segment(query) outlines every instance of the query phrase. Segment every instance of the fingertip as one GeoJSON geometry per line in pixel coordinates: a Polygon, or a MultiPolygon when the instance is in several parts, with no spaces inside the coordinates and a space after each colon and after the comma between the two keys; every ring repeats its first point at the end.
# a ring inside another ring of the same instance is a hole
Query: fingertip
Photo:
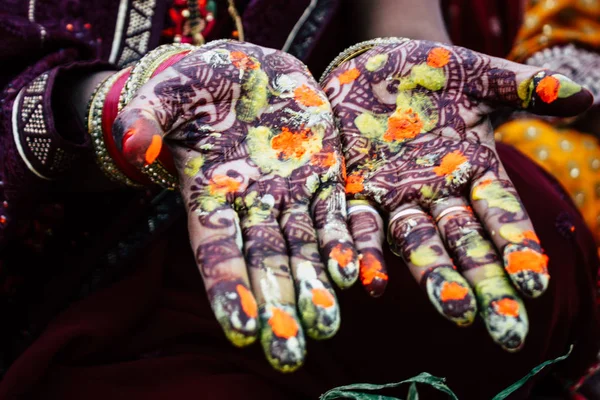
{"type": "Polygon", "coordinates": [[[318,277],[315,269],[311,262],[305,261],[298,265],[296,274],[298,298],[298,309],[307,335],[312,338],[318,340],[331,338],[338,331],[340,324],[340,314],[339,305],[335,294],[331,288],[326,286],[318,277]]]}
{"type": "Polygon", "coordinates": [[[594,97],[591,92],[564,75],[548,71],[541,71],[533,77],[533,81],[530,106],[529,110],[537,114],[561,117],[571,117],[576,116],[584,112],[591,107],[594,101],[594,97]]]}
{"type": "Polygon", "coordinates": [[[477,311],[477,305],[476,298],[471,288],[466,280],[463,276],[450,266],[442,266],[429,271],[424,277],[424,284],[426,292],[431,302],[440,314],[458,326],[463,327],[469,326],[474,322],[477,311]]]}
{"type": "Polygon", "coordinates": [[[505,268],[514,285],[518,288],[520,292],[531,298],[536,298],[542,295],[548,288],[550,277],[548,273],[548,257],[537,250],[521,244],[510,244],[505,247],[503,256],[505,268]]]}
{"type": "Polygon", "coordinates": [[[370,296],[376,298],[381,296],[384,294],[389,278],[386,269],[384,260],[381,251],[377,249],[362,249],[359,256],[360,276],[361,283],[370,296]]]}
{"type": "Polygon", "coordinates": [[[370,296],[374,298],[379,298],[384,294],[387,287],[388,279],[375,278],[370,284],[364,286],[365,289],[370,296]]]}
{"type": "Polygon", "coordinates": [[[317,340],[323,340],[331,338],[338,332],[341,321],[339,307],[337,302],[332,294],[325,289],[317,289],[312,291],[311,298],[299,298],[299,305],[300,315],[307,335],[311,338],[317,340]]]}
{"type": "Polygon", "coordinates": [[[486,306],[484,310],[484,318],[487,329],[492,339],[508,352],[515,352],[520,350],[524,345],[528,333],[529,325],[525,307],[521,300],[515,296],[505,295],[491,300],[486,306]]]}
{"type": "Polygon", "coordinates": [[[250,345],[257,339],[259,330],[258,313],[258,308],[254,297],[250,290],[244,282],[240,280],[226,281],[220,282],[212,286],[208,293],[209,298],[214,314],[221,325],[227,338],[237,347],[244,347],[250,345]]]}
{"type": "Polygon", "coordinates": [[[338,242],[328,246],[327,255],[327,267],[332,279],[340,289],[348,289],[357,281],[359,276],[358,259],[357,253],[354,247],[351,243],[343,242],[338,242]]]}
{"type": "Polygon", "coordinates": [[[162,134],[162,130],[157,121],[146,112],[140,109],[135,109],[122,112],[117,118],[113,125],[113,133],[115,144],[128,162],[138,168],[141,168],[154,162],[160,153],[163,145],[162,134]]]}
{"type": "Polygon", "coordinates": [[[277,370],[281,372],[288,373],[294,372],[303,365],[306,352],[305,338],[294,307],[283,305],[266,305],[260,309],[260,317],[262,322],[263,328],[261,332],[261,343],[266,357],[270,364],[277,370]]]}

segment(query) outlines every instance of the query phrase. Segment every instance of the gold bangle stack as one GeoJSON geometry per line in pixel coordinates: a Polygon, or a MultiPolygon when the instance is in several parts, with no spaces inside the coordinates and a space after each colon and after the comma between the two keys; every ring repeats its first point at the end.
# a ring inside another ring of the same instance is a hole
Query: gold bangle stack
{"type": "Polygon", "coordinates": [[[378,38],[358,43],[348,48],[341,53],[329,64],[319,81],[321,83],[326,79],[333,70],[344,63],[377,46],[391,44],[398,44],[407,42],[410,39],[399,37],[388,37],[386,38],[378,38]]]}
{"type": "MultiPolygon", "coordinates": [[[[134,67],[124,87],[119,100],[119,112],[132,100],[142,86],[150,80],[153,74],[160,65],[171,57],[184,52],[193,50],[198,47],[188,44],[177,43],[160,46],[143,57],[134,67]]],[[[178,179],[170,173],[157,158],[153,163],[142,168],[142,172],[154,183],[171,190],[177,189],[178,185],[178,179]]]]}
{"type": "Polygon", "coordinates": [[[130,70],[128,68],[111,75],[98,85],[90,99],[87,116],[88,132],[90,134],[97,164],[107,177],[116,182],[127,186],[139,188],[143,187],[129,178],[116,166],[105,145],[102,124],[102,113],[106,97],[110,89],[121,76],[130,70]]]}

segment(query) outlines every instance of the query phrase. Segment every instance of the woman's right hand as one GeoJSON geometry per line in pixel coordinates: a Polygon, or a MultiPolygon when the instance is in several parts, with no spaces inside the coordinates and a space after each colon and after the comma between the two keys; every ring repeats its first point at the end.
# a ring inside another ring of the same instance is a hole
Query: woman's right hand
{"type": "Polygon", "coordinates": [[[492,338],[508,351],[518,350],[523,344],[529,327],[526,310],[517,290],[528,297],[537,297],[545,291],[549,282],[547,261],[529,218],[496,152],[492,127],[488,115],[499,106],[522,108],[542,114],[569,116],[584,111],[592,102],[591,94],[564,76],[540,69],[513,63],[454,46],[426,41],[392,39],[373,43],[370,49],[361,49],[353,59],[346,58],[321,83],[331,102],[340,127],[348,177],[346,189],[352,201],[348,212],[352,233],[361,256],[361,279],[371,294],[381,295],[388,278],[382,256],[383,222],[374,206],[389,218],[388,241],[392,249],[402,257],[439,312],[458,325],[469,325],[473,321],[478,309],[492,338]]]}
{"type": "Polygon", "coordinates": [[[169,146],[175,161],[182,193],[188,210],[190,239],[213,309],[227,336],[236,346],[251,344],[259,334],[267,357],[274,367],[284,372],[293,371],[302,364],[305,353],[304,331],[315,340],[334,336],[340,324],[339,307],[326,270],[339,287],[346,288],[356,281],[358,274],[357,254],[345,222],[346,210],[341,149],[330,106],[324,94],[305,66],[291,55],[245,43],[220,42],[192,52],[145,84],[118,117],[114,124],[115,139],[128,159],[138,167],[153,163],[164,141],[169,146]]]}

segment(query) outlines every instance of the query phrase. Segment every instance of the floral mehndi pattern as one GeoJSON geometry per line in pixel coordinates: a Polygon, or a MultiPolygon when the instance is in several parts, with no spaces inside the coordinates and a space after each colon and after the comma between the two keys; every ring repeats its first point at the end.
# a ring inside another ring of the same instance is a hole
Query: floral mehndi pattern
{"type": "Polygon", "coordinates": [[[573,115],[583,111],[591,104],[591,94],[564,76],[490,57],[462,48],[424,41],[399,40],[395,43],[381,43],[332,70],[322,83],[338,121],[347,165],[346,191],[352,206],[363,204],[362,208],[348,217],[360,258],[360,278],[372,295],[380,295],[388,278],[382,256],[383,220],[363,205],[373,205],[389,217],[387,238],[393,251],[403,258],[437,310],[448,319],[461,326],[472,324],[478,308],[492,338],[508,351],[515,351],[522,347],[528,330],[526,310],[514,287],[527,296],[535,298],[544,292],[549,283],[548,262],[525,210],[496,153],[491,125],[487,116],[498,105],[525,108],[533,112],[560,115],[573,115]]]}
{"type": "Polygon", "coordinates": [[[259,336],[267,357],[273,366],[284,372],[294,371],[302,364],[305,353],[304,331],[315,340],[334,336],[340,324],[339,306],[326,272],[343,289],[358,279],[358,257],[346,225],[343,158],[330,104],[319,86],[303,64],[288,54],[240,42],[217,42],[191,53],[147,83],[119,117],[115,125],[116,137],[128,159],[149,163],[148,150],[165,142],[173,154],[189,215],[190,240],[214,311],[226,334],[234,344],[241,346],[251,343],[259,336]]]}

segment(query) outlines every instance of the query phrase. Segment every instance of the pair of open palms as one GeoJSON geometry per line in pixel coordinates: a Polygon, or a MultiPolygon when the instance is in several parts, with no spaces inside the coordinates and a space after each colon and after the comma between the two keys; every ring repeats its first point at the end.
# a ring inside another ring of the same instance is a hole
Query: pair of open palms
{"type": "Polygon", "coordinates": [[[245,43],[231,42],[209,44],[193,52],[146,83],[115,121],[115,136],[126,157],[140,167],[153,161],[157,146],[166,143],[173,154],[188,212],[191,244],[214,311],[229,340],[242,347],[259,337],[270,363],[281,371],[292,371],[302,364],[306,347],[304,332],[316,340],[333,336],[340,325],[340,312],[330,279],[345,289],[359,279],[373,296],[382,295],[388,278],[382,254],[382,244],[385,234],[392,249],[402,257],[439,312],[459,325],[470,325],[479,310],[493,339],[509,351],[521,348],[528,329],[527,313],[515,289],[533,298],[543,292],[548,283],[547,261],[530,221],[496,153],[488,114],[498,106],[525,108],[539,113],[570,115],[583,111],[591,100],[589,93],[562,76],[487,56],[458,47],[423,41],[392,40],[374,43],[371,49],[336,67],[319,86],[305,66],[289,54],[245,43]],[[378,209],[390,222],[386,232],[378,209]]]}

